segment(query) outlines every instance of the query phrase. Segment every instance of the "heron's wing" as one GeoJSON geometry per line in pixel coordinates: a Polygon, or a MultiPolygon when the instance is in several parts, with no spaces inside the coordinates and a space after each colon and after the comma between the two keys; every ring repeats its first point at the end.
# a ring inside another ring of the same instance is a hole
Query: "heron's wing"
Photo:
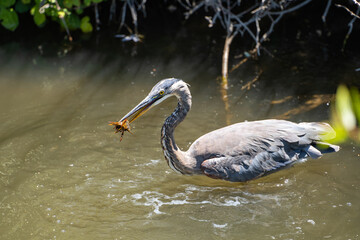
{"type": "Polygon", "coordinates": [[[253,149],[252,153],[248,152],[244,153],[244,152],[232,156],[226,155],[219,156],[203,161],[201,165],[201,169],[205,175],[214,178],[218,178],[230,181],[246,181],[257,178],[290,165],[300,159],[307,157],[307,153],[299,149],[292,149],[289,143],[285,143],[283,146],[273,147],[272,150],[266,150],[259,148],[257,149],[253,149]]]}
{"type": "Polygon", "coordinates": [[[308,123],[296,124],[291,122],[280,120],[267,120],[263,121],[247,122],[233,125],[217,130],[203,136],[194,142],[188,152],[201,163],[200,167],[204,174],[210,177],[223,179],[231,181],[245,181],[262,176],[292,164],[300,159],[304,159],[309,156],[316,159],[326,152],[337,151],[339,147],[319,141],[325,138],[321,136],[323,132],[327,132],[328,125],[316,123],[308,123]]]}

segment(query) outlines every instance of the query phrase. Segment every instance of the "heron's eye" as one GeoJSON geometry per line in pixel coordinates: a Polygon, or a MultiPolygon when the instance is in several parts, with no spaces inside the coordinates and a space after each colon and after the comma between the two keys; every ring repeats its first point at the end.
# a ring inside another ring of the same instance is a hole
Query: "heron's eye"
{"type": "Polygon", "coordinates": [[[161,95],[165,94],[164,93],[164,91],[162,90],[158,93],[161,95]]]}

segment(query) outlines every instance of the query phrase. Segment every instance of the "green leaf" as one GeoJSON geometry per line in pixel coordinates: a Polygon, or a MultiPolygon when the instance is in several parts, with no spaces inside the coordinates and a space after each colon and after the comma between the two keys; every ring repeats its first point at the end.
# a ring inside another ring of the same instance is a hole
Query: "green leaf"
{"type": "Polygon", "coordinates": [[[84,33],[88,33],[93,31],[93,28],[90,22],[90,18],[87,16],[86,16],[81,19],[81,23],[80,27],[81,29],[84,33]]]}
{"type": "Polygon", "coordinates": [[[0,19],[2,26],[9,30],[13,31],[18,27],[19,23],[18,15],[17,14],[12,8],[8,9],[4,8],[0,8],[0,19]]]}
{"type": "Polygon", "coordinates": [[[80,7],[81,4],[80,0],[71,0],[73,1],[73,5],[79,7],[80,7]]]}
{"type": "Polygon", "coordinates": [[[84,4],[85,6],[89,6],[91,4],[91,0],[84,0],[84,4]]]}
{"type": "Polygon", "coordinates": [[[6,7],[10,7],[10,6],[14,5],[16,0],[0,0],[0,6],[6,7]]]}
{"type": "Polygon", "coordinates": [[[45,23],[46,19],[46,18],[45,14],[41,14],[37,8],[34,13],[34,21],[37,26],[41,26],[45,23]]]}
{"type": "Polygon", "coordinates": [[[65,9],[62,9],[62,12],[63,10],[66,15],[70,15],[71,14],[71,10],[70,12],[67,8],[63,8],[65,9]]]}
{"type": "Polygon", "coordinates": [[[355,113],[355,115],[360,126],[360,93],[358,89],[354,87],[350,89],[351,98],[352,98],[353,109],[355,113]]]}
{"type": "Polygon", "coordinates": [[[30,11],[30,14],[33,15],[34,15],[37,8],[36,6],[33,6],[30,11]]]}
{"type": "Polygon", "coordinates": [[[83,12],[83,8],[76,8],[75,12],[79,15],[81,15],[83,12]]]}
{"type": "Polygon", "coordinates": [[[69,29],[72,30],[79,29],[81,24],[81,22],[79,16],[75,14],[71,14],[66,17],[66,21],[69,29]]]}
{"type": "Polygon", "coordinates": [[[337,144],[345,142],[348,138],[348,133],[344,127],[340,124],[335,124],[337,123],[333,124],[333,128],[336,133],[336,137],[333,139],[329,140],[330,143],[337,144]]]}
{"type": "Polygon", "coordinates": [[[349,91],[347,87],[343,85],[340,85],[337,90],[336,95],[336,112],[340,119],[343,126],[347,131],[351,131],[352,130],[356,127],[356,119],[354,113],[352,109],[352,105],[351,96],[349,91]]]}
{"type": "Polygon", "coordinates": [[[53,21],[57,21],[59,18],[58,14],[58,10],[54,8],[47,8],[45,11],[46,16],[50,16],[51,17],[53,21]]]}
{"type": "Polygon", "coordinates": [[[70,9],[74,6],[80,7],[79,6],[81,5],[80,0],[63,0],[63,4],[66,8],[70,9]]]}
{"type": "Polygon", "coordinates": [[[15,5],[15,11],[18,13],[23,13],[27,12],[31,9],[31,5],[29,4],[24,4],[23,1],[17,1],[15,5]]]}
{"type": "Polygon", "coordinates": [[[71,0],[63,0],[63,3],[64,7],[69,8],[69,9],[72,8],[73,4],[73,1],[71,0]]]}
{"type": "Polygon", "coordinates": [[[22,2],[24,4],[30,4],[31,2],[31,0],[22,0],[17,2],[22,2]]]}
{"type": "Polygon", "coordinates": [[[65,12],[60,10],[59,12],[58,10],[58,17],[60,18],[64,18],[65,14],[65,12]]]}

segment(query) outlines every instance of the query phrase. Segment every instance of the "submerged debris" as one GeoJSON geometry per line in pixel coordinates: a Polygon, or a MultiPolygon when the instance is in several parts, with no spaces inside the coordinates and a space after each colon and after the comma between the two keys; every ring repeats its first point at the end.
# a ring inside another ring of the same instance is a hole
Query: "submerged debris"
{"type": "Polygon", "coordinates": [[[115,130],[115,133],[121,132],[120,141],[121,142],[123,138],[124,132],[127,131],[131,133],[130,128],[130,124],[128,120],[126,118],[125,120],[117,122],[109,122],[109,125],[113,125],[115,130]]]}
{"type": "Polygon", "coordinates": [[[116,33],[115,38],[119,38],[122,39],[122,42],[129,42],[131,41],[136,43],[137,42],[142,42],[142,40],[144,37],[143,35],[139,34],[133,34],[129,35],[121,34],[117,34],[116,33]]]}

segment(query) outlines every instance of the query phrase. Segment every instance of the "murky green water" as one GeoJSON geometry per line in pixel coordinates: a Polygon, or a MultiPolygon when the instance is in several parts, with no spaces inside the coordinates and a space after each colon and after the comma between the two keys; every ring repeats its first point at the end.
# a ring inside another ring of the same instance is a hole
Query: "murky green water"
{"type": "MultiPolygon", "coordinates": [[[[131,58],[131,52],[117,58],[110,53],[90,52],[79,50],[73,54],[55,58],[44,58],[37,53],[1,52],[0,85],[0,239],[285,239],[360,239],[360,174],[360,148],[350,142],[343,145],[339,153],[327,155],[318,160],[311,160],[249,183],[229,183],[200,176],[191,177],[175,174],[166,164],[160,146],[160,131],[162,123],[176,105],[176,99],[169,100],[152,110],[132,125],[134,134],[126,134],[122,143],[107,123],[118,119],[142,99],[156,82],[162,78],[176,76],[190,83],[193,96],[193,109],[176,131],[176,138],[179,145],[185,149],[198,137],[209,131],[226,125],[229,114],[225,111],[216,77],[217,67],[212,61],[207,62],[200,56],[192,61],[192,57],[162,58],[161,53],[155,56],[131,58]]],[[[250,90],[240,88],[253,79],[259,71],[259,66],[252,63],[232,76],[229,92],[231,122],[277,117],[285,114],[295,121],[319,121],[329,119],[329,100],[332,90],[321,86],[335,75],[330,71],[326,78],[315,82],[310,71],[306,76],[296,73],[287,75],[276,70],[275,66],[262,65],[265,71],[259,80],[250,85],[250,90]],[[319,87],[303,89],[310,82],[319,87]],[[309,95],[298,95],[300,88],[309,95]],[[302,85],[294,84],[301,80],[306,80],[302,85]],[[286,101],[272,102],[286,97],[286,101]]]]}

